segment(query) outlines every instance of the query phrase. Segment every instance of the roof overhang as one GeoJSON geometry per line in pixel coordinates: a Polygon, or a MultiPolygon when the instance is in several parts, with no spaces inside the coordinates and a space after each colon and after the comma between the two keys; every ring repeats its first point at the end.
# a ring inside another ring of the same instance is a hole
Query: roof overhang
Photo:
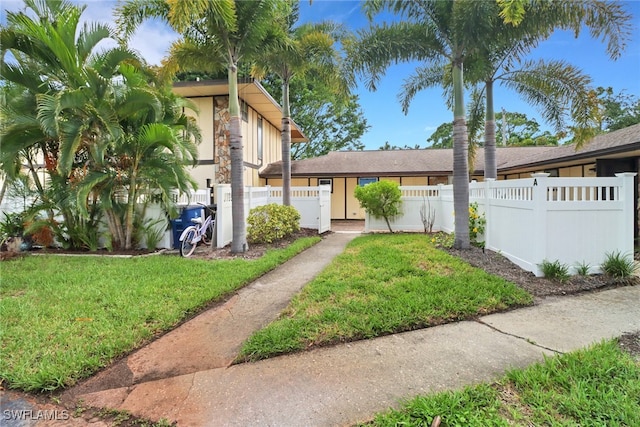
{"type": "Polygon", "coordinates": [[[573,155],[560,157],[555,159],[548,159],[532,162],[528,162],[524,161],[520,164],[512,165],[505,168],[498,168],[498,173],[510,173],[537,168],[553,169],[554,168],[572,166],[578,164],[594,163],[599,159],[616,159],[634,157],[640,157],[640,142],[628,144],[622,146],[585,152],[577,152],[573,155]]]}
{"type": "MultiPolygon", "coordinates": [[[[238,96],[281,132],[282,130],[282,110],[280,106],[259,82],[254,79],[240,79],[238,83],[238,96]]],[[[187,98],[228,95],[228,82],[225,80],[203,80],[199,81],[178,82],[174,83],[173,88],[174,93],[187,98]]],[[[296,124],[291,119],[291,142],[295,143],[300,142],[307,142],[308,140],[296,124]]]]}

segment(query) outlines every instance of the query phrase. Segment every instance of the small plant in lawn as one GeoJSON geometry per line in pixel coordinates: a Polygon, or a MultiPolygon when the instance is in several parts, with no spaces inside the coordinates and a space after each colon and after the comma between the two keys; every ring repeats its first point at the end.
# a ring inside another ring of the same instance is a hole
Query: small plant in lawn
{"type": "Polygon", "coordinates": [[[249,241],[255,243],[270,243],[290,236],[299,230],[300,215],[296,209],[292,206],[286,206],[273,203],[251,209],[247,221],[247,236],[249,241]]]}
{"type": "Polygon", "coordinates": [[[584,262],[577,263],[575,267],[576,274],[580,275],[581,276],[588,276],[590,273],[591,268],[590,264],[587,263],[583,261],[584,262]]]}
{"type": "Polygon", "coordinates": [[[436,247],[445,248],[449,249],[453,247],[454,239],[454,234],[449,232],[449,234],[442,232],[431,234],[431,238],[430,242],[436,247]]]}
{"type": "Polygon", "coordinates": [[[384,218],[388,227],[390,232],[393,232],[390,223],[390,219],[401,213],[402,200],[401,199],[402,195],[397,182],[383,180],[362,186],[356,187],[354,194],[360,205],[364,209],[375,218],[384,218]]]}
{"type": "Polygon", "coordinates": [[[484,243],[478,241],[479,236],[483,236],[485,231],[486,221],[485,213],[479,214],[478,205],[479,204],[475,202],[470,204],[469,209],[469,234],[470,242],[476,245],[483,246],[484,243]]]}
{"type": "Polygon", "coordinates": [[[601,264],[601,268],[604,273],[616,278],[624,278],[632,276],[636,270],[635,262],[632,256],[623,255],[619,252],[605,253],[605,261],[601,264]]]}
{"type": "Polygon", "coordinates": [[[566,281],[570,277],[569,272],[569,267],[565,264],[563,264],[558,260],[552,262],[544,259],[540,266],[541,270],[546,278],[558,280],[562,282],[566,281]]]}
{"type": "Polygon", "coordinates": [[[433,226],[435,222],[435,208],[431,207],[428,197],[423,199],[423,203],[420,208],[420,213],[421,221],[424,227],[424,232],[431,234],[433,229],[433,226]]]}

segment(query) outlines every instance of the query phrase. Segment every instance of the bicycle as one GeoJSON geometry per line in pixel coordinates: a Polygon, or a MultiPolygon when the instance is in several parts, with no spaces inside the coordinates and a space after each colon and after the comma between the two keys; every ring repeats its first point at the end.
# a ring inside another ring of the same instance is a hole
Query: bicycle
{"type": "Polygon", "coordinates": [[[215,212],[208,206],[201,203],[197,203],[204,207],[208,211],[208,215],[203,221],[201,217],[193,218],[190,220],[196,224],[194,224],[184,229],[179,239],[180,243],[180,255],[183,257],[188,257],[192,255],[199,242],[209,245],[213,238],[215,222],[215,212]]]}

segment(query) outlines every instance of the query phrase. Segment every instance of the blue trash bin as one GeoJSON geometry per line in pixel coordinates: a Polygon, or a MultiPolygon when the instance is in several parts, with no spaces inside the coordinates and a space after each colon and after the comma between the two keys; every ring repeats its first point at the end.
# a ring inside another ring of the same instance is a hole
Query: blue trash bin
{"type": "Polygon", "coordinates": [[[199,217],[203,218],[203,209],[201,205],[197,205],[182,207],[181,213],[179,217],[171,221],[173,237],[173,248],[177,250],[180,246],[180,242],[179,239],[183,231],[189,226],[194,224],[191,220],[195,218],[199,217]]]}

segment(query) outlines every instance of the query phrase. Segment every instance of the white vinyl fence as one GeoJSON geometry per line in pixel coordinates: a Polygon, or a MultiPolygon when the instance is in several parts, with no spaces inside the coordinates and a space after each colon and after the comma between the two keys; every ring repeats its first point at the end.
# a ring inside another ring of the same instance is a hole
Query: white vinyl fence
{"type": "MultiPolygon", "coordinates": [[[[300,226],[304,228],[317,229],[319,234],[330,230],[331,224],[331,186],[318,186],[316,187],[291,187],[291,204],[301,215],[300,226]]],[[[217,247],[224,247],[232,241],[232,207],[231,186],[227,184],[218,184],[216,188],[216,196],[217,210],[216,221],[217,247]]],[[[282,204],[282,187],[245,187],[244,194],[245,220],[252,208],[272,203],[282,204]]]]}
{"type": "MultiPolygon", "coordinates": [[[[545,259],[552,262],[557,260],[573,268],[578,264],[589,264],[592,273],[600,272],[600,265],[609,253],[619,252],[624,255],[633,256],[634,244],[634,173],[622,173],[610,178],[549,178],[547,173],[539,173],[527,179],[499,181],[490,180],[480,183],[470,182],[470,203],[478,203],[479,213],[484,213],[486,220],[484,239],[486,248],[500,253],[522,268],[539,276],[543,275],[539,266],[545,259]]],[[[392,221],[393,231],[423,231],[424,227],[419,210],[430,207],[435,216],[433,231],[454,232],[453,189],[451,185],[402,187],[403,213],[392,221]]],[[[383,231],[388,230],[384,219],[376,219],[366,214],[365,231],[383,231]]]]}

